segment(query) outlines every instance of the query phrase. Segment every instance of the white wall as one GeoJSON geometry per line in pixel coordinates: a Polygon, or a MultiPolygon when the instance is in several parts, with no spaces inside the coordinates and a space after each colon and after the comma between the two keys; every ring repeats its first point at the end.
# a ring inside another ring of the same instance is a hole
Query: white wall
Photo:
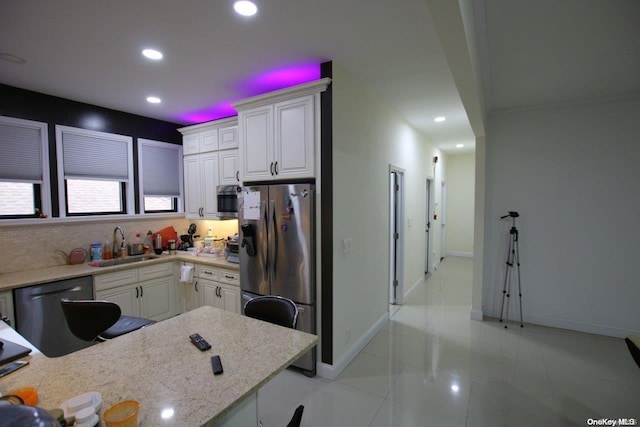
{"type": "Polygon", "coordinates": [[[446,183],[447,187],[446,198],[446,255],[473,257],[474,229],[474,197],[475,175],[475,153],[466,153],[464,154],[447,155],[447,164],[446,183]]]}
{"type": "Polygon", "coordinates": [[[486,205],[483,313],[498,317],[506,256],[506,240],[510,223],[497,218],[511,210],[519,211],[520,248],[523,295],[522,299],[525,321],[621,337],[630,332],[640,333],[640,284],[636,267],[640,212],[640,99],[575,106],[536,108],[493,112],[488,120],[486,146],[486,205]]]}
{"type": "MultiPolygon", "coordinates": [[[[423,279],[424,272],[424,236],[426,176],[434,173],[431,159],[435,156],[444,157],[425,137],[412,128],[376,97],[357,84],[339,65],[333,62],[333,124],[334,260],[333,354],[335,364],[388,310],[389,248],[389,164],[404,169],[406,197],[405,248],[406,262],[404,272],[406,289],[423,279]],[[342,254],[342,240],[352,238],[352,253],[342,254]],[[351,330],[351,340],[346,338],[351,330]]],[[[441,178],[447,162],[439,161],[436,172],[436,191],[439,192],[441,178]]],[[[435,239],[437,260],[440,256],[437,235],[435,239]]]]}

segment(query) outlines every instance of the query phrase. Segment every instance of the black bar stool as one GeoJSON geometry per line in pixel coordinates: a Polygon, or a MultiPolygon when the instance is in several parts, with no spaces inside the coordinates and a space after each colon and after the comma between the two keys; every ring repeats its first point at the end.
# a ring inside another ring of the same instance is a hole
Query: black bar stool
{"type": "Polygon", "coordinates": [[[149,325],[156,322],[152,320],[138,317],[122,315],[120,307],[115,303],[109,301],[93,300],[72,300],[64,298],[61,302],[63,312],[70,330],[77,337],[85,341],[105,341],[128,333],[149,325]]]}

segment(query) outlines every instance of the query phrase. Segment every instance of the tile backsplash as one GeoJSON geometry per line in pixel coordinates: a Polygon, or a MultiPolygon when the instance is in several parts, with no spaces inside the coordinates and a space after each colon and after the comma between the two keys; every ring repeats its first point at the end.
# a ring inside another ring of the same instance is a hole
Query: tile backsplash
{"type": "Polygon", "coordinates": [[[62,250],[68,254],[71,250],[77,247],[83,247],[89,254],[91,242],[99,242],[112,241],[114,228],[119,225],[124,231],[128,242],[133,242],[138,232],[144,237],[149,230],[154,232],[169,226],[173,226],[178,235],[186,234],[190,223],[196,223],[198,234],[204,237],[209,227],[213,229],[214,234],[220,237],[231,236],[237,232],[237,220],[217,221],[210,221],[200,220],[196,221],[179,218],[170,219],[126,219],[97,221],[22,225],[18,226],[0,226],[0,234],[2,238],[0,245],[0,273],[6,273],[62,265],[66,263],[64,256],[55,250],[62,250]]]}

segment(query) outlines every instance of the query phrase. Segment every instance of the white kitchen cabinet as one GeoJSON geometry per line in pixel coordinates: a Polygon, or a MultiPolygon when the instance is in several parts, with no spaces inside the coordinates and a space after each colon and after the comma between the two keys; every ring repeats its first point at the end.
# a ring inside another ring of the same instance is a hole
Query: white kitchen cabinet
{"type": "Polygon", "coordinates": [[[14,312],[12,290],[7,290],[9,291],[4,291],[0,292],[0,314],[8,320],[10,325],[15,329],[15,319],[14,312]]]}
{"type": "Polygon", "coordinates": [[[177,314],[176,307],[174,265],[173,261],[164,263],[99,275],[94,278],[95,295],[96,299],[111,301],[119,305],[122,314],[146,318],[158,321],[166,319],[177,314]]]}
{"type": "Polygon", "coordinates": [[[275,158],[274,172],[278,179],[315,177],[314,106],[313,96],[307,96],[300,98],[279,102],[274,105],[275,126],[274,128],[275,136],[274,140],[275,158]]]}
{"type": "Polygon", "coordinates": [[[218,184],[218,154],[214,152],[203,154],[184,156],[184,170],[185,202],[185,217],[189,219],[198,219],[217,218],[217,199],[216,188],[218,184]]]}
{"type": "Polygon", "coordinates": [[[191,284],[183,284],[184,288],[184,301],[185,310],[188,311],[201,306],[207,305],[240,314],[241,312],[241,297],[239,283],[239,272],[201,264],[195,265],[194,282],[191,284]]]}
{"type": "Polygon", "coordinates": [[[219,150],[224,150],[237,148],[239,147],[238,136],[238,128],[236,124],[231,126],[227,126],[219,128],[219,150]]]}
{"type": "Polygon", "coordinates": [[[240,181],[239,172],[239,149],[233,149],[231,150],[222,150],[218,152],[219,160],[219,185],[239,185],[240,181]]]}
{"type": "Polygon", "coordinates": [[[233,158],[233,151],[238,149],[238,131],[236,118],[230,118],[177,129],[183,134],[183,155],[185,198],[185,218],[190,219],[217,219],[217,200],[216,187],[221,184],[236,184],[239,173],[237,154],[233,158]],[[222,157],[220,153],[225,153],[222,157]]]}
{"type": "Polygon", "coordinates": [[[237,102],[234,106],[238,112],[238,134],[240,150],[241,181],[267,181],[287,179],[314,178],[316,174],[316,147],[319,142],[320,114],[320,92],[325,90],[329,83],[329,78],[316,81],[258,96],[237,102]]]}
{"type": "Polygon", "coordinates": [[[239,288],[218,282],[213,282],[201,278],[200,283],[202,287],[202,305],[208,305],[228,311],[240,314],[240,293],[239,288]]]}
{"type": "Polygon", "coordinates": [[[217,151],[219,148],[219,129],[210,129],[183,136],[183,155],[197,154],[206,152],[217,151]]]}
{"type": "Polygon", "coordinates": [[[274,155],[273,140],[273,105],[267,105],[240,112],[239,115],[239,135],[241,143],[241,177],[242,181],[263,180],[269,180],[273,178],[274,155]]]}
{"type": "Polygon", "coordinates": [[[314,107],[313,95],[280,102],[271,105],[263,106],[240,112],[239,119],[241,124],[242,156],[242,181],[273,180],[295,178],[309,178],[315,176],[314,107]]]}

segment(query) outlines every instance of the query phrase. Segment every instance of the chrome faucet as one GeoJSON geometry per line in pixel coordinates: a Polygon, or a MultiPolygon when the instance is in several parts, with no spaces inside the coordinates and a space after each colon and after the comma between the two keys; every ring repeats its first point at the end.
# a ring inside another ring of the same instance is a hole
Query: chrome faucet
{"type": "Polygon", "coordinates": [[[113,258],[116,258],[120,256],[120,250],[116,249],[119,247],[116,245],[117,237],[117,231],[120,231],[121,239],[122,237],[121,243],[119,248],[121,249],[124,248],[125,242],[125,236],[122,228],[118,226],[114,229],[113,241],[113,245],[112,250],[113,258]]]}

